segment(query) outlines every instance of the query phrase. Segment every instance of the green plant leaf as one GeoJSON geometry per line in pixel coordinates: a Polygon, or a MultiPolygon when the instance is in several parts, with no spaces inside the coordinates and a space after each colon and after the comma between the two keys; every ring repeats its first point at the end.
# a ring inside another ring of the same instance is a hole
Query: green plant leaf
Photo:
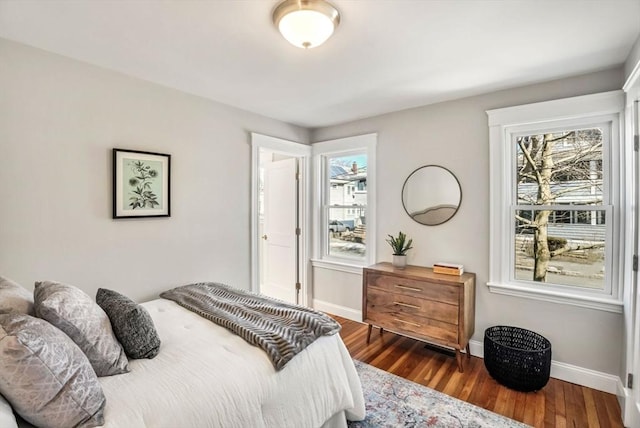
{"type": "Polygon", "coordinates": [[[406,252],[412,248],[412,239],[407,240],[407,235],[400,231],[397,237],[391,236],[393,235],[388,235],[389,239],[385,241],[389,243],[393,250],[393,255],[406,255],[406,252]]]}

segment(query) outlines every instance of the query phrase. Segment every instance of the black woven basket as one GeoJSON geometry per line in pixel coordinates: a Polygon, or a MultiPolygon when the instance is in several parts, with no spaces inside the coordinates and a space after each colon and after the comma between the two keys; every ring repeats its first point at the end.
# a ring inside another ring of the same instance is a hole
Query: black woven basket
{"type": "Polygon", "coordinates": [[[484,363],[491,376],[500,383],[510,388],[520,391],[534,391],[543,388],[549,381],[551,361],[551,343],[546,338],[539,334],[525,329],[509,326],[494,326],[485,330],[484,341],[484,363]]]}

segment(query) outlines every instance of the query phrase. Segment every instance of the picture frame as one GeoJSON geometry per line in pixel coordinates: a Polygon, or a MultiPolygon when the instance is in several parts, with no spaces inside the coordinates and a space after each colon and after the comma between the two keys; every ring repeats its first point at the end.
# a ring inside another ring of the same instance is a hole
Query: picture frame
{"type": "Polygon", "coordinates": [[[170,177],[171,155],[160,153],[113,148],[113,219],[130,218],[161,217],[170,217],[170,177]]]}

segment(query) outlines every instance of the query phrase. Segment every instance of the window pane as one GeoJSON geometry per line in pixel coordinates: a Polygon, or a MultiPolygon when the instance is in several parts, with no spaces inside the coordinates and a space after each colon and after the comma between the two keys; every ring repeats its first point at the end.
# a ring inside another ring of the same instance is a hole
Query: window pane
{"type": "Polygon", "coordinates": [[[329,242],[328,255],[335,256],[361,258],[365,257],[366,241],[366,207],[362,206],[353,208],[340,208],[330,207],[328,210],[328,244],[329,242]]]}
{"type": "Polygon", "coordinates": [[[330,178],[329,205],[367,205],[366,183],[367,177],[367,156],[364,154],[333,157],[328,158],[329,176],[330,178]]]}
{"type": "Polygon", "coordinates": [[[517,157],[517,196],[519,204],[538,205],[568,204],[581,205],[603,205],[603,132],[599,127],[579,130],[571,130],[542,134],[527,135],[516,137],[517,157]]]}
{"type": "Polygon", "coordinates": [[[591,289],[603,290],[605,283],[605,209],[587,211],[581,210],[518,210],[515,215],[515,279],[552,284],[573,286],[591,289]]]}
{"type": "Polygon", "coordinates": [[[327,221],[328,246],[326,253],[332,256],[359,258],[364,258],[366,245],[367,167],[367,157],[365,153],[328,157],[328,172],[330,179],[328,186],[328,204],[327,221]]]}

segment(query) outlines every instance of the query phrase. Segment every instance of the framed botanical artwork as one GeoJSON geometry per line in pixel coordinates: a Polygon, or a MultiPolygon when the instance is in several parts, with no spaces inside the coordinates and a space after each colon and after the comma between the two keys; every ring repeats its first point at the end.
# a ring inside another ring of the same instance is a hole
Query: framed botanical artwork
{"type": "Polygon", "coordinates": [[[160,217],[170,217],[170,167],[171,155],[158,153],[131,150],[113,149],[113,218],[160,217]]]}

